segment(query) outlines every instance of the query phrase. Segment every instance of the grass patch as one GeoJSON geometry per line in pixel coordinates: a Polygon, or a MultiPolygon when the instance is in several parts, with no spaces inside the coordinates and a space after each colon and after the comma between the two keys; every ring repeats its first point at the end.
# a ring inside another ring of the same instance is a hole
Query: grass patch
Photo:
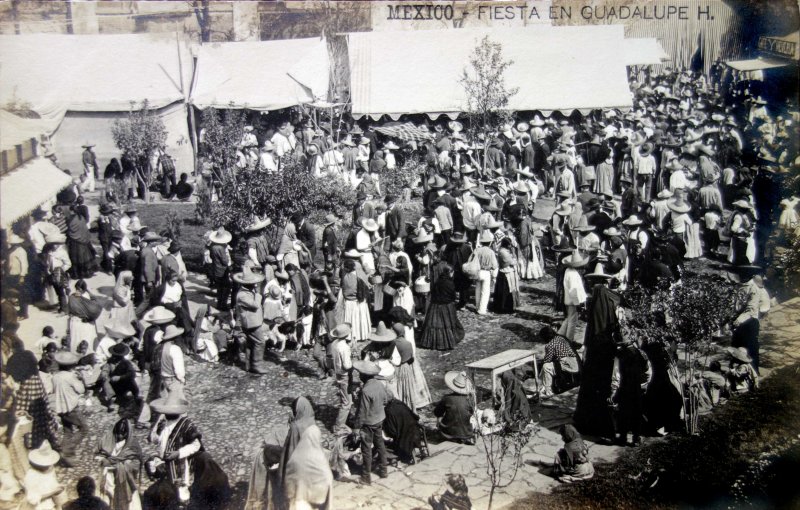
{"type": "Polygon", "coordinates": [[[197,272],[202,272],[203,251],[204,249],[203,234],[212,227],[202,224],[195,223],[195,204],[184,202],[168,202],[164,203],[143,204],[138,206],[138,214],[143,225],[157,233],[167,228],[169,219],[173,212],[180,229],[179,241],[181,245],[181,252],[188,269],[197,272]]]}
{"type": "Polygon", "coordinates": [[[558,508],[738,508],[742,507],[771,508],[800,508],[800,486],[780,482],[787,477],[786,466],[798,467],[798,434],[800,430],[800,365],[795,364],[776,371],[758,390],[732,399],[726,405],[701,419],[701,433],[695,436],[673,436],[627,452],[616,463],[596,465],[596,476],[590,481],[557,487],[551,494],[535,494],[512,505],[514,510],[526,510],[558,508]]]}

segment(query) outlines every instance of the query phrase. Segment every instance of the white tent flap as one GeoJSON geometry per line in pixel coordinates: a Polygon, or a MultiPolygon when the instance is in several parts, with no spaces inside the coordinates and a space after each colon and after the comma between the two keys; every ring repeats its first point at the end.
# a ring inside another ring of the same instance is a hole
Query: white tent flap
{"type": "Polygon", "coordinates": [[[186,44],[177,44],[175,35],[163,34],[85,35],[27,34],[21,35],[0,36],[0,73],[0,103],[5,104],[11,101],[26,103],[44,118],[56,118],[66,111],[128,111],[132,102],[139,103],[147,98],[152,108],[160,108],[181,100],[188,91],[191,74],[191,58],[186,44]],[[181,63],[178,57],[179,48],[181,52],[181,63]]]}
{"type": "Polygon", "coordinates": [[[464,29],[355,33],[349,34],[349,48],[351,75],[351,92],[354,116],[397,115],[405,113],[458,112],[466,109],[465,93],[459,79],[476,44],[485,36],[502,44],[503,58],[515,61],[505,72],[508,87],[519,87],[518,93],[511,98],[509,108],[513,110],[571,111],[576,110],[585,111],[595,108],[631,108],[632,98],[627,81],[625,53],[619,51],[624,41],[623,27],[618,25],[570,27],[533,27],[521,29],[464,29]]]}
{"type": "Polygon", "coordinates": [[[747,72],[782,67],[789,65],[790,61],[760,57],[755,59],[731,61],[725,62],[728,66],[739,71],[743,71],[747,72]]]}
{"type": "Polygon", "coordinates": [[[313,101],[318,98],[325,99],[327,95],[329,71],[327,45],[325,39],[309,38],[302,39],[248,42],[216,43],[202,45],[199,50],[195,82],[191,96],[192,103],[199,108],[213,107],[218,108],[245,108],[264,111],[275,110],[313,101]]]}
{"type": "Polygon", "coordinates": [[[37,207],[52,199],[58,192],[65,188],[72,182],[72,178],[60,170],[48,159],[40,157],[32,160],[17,168],[0,178],[0,188],[2,192],[2,200],[0,200],[0,227],[7,228],[20,218],[28,214],[37,207]]]}
{"type": "Polygon", "coordinates": [[[4,110],[0,110],[0,150],[5,151],[13,148],[17,145],[27,141],[32,138],[39,140],[42,135],[49,137],[54,133],[61,121],[61,118],[51,119],[35,119],[23,118],[4,110]]]}
{"type": "Polygon", "coordinates": [[[668,60],[669,57],[659,43],[657,39],[653,38],[631,38],[625,40],[624,48],[626,64],[631,66],[636,65],[654,65],[661,64],[663,60],[668,60]]]}

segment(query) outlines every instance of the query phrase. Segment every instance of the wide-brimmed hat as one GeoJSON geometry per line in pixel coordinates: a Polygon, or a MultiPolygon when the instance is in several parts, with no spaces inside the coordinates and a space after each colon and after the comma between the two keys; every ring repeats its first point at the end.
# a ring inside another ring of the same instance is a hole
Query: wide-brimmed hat
{"type": "Polygon", "coordinates": [[[541,127],[545,125],[546,124],[544,120],[540,115],[536,114],[533,119],[529,122],[529,125],[535,127],[541,127]]]}
{"type": "Polygon", "coordinates": [[[751,208],[751,204],[748,201],[741,199],[733,202],[732,205],[733,206],[738,208],[747,209],[751,208]]]}
{"type": "Polygon", "coordinates": [[[112,203],[108,202],[100,205],[99,209],[99,213],[103,215],[107,215],[111,214],[116,210],[116,206],[112,203]]]}
{"type": "Polygon", "coordinates": [[[179,337],[183,335],[185,331],[184,329],[176,326],[171,324],[166,327],[163,336],[164,341],[179,337]]]}
{"type": "Polygon", "coordinates": [[[116,339],[123,339],[131,337],[136,335],[135,329],[129,324],[116,324],[113,326],[106,326],[105,333],[108,337],[116,339]]]}
{"type": "Polygon", "coordinates": [[[126,343],[121,342],[116,344],[109,348],[109,353],[114,356],[123,357],[127,355],[131,352],[130,348],[126,343]]]}
{"type": "Polygon", "coordinates": [[[41,467],[48,467],[57,464],[61,458],[59,453],[53,449],[49,441],[45,439],[39,447],[39,448],[33,450],[28,453],[28,458],[29,462],[41,467]]]}
{"type": "Polygon", "coordinates": [[[562,259],[562,263],[567,266],[573,268],[577,268],[585,266],[589,261],[588,257],[583,256],[578,250],[574,250],[572,254],[562,259]]]}
{"type": "Polygon", "coordinates": [[[647,156],[652,152],[654,147],[652,143],[650,142],[645,142],[642,146],[639,151],[641,156],[647,156]]]}
{"type": "Polygon", "coordinates": [[[86,141],[83,145],[80,146],[83,148],[90,148],[95,147],[95,144],[94,144],[90,142],[86,141]]]}
{"type": "Polygon", "coordinates": [[[513,184],[513,188],[516,193],[528,193],[532,190],[531,189],[527,182],[522,181],[518,181],[513,184]]]}
{"type": "Polygon", "coordinates": [[[609,228],[608,228],[603,231],[603,234],[608,237],[622,236],[624,234],[614,226],[613,226],[609,228]]]}
{"type": "Polygon", "coordinates": [[[485,229],[490,230],[499,228],[503,226],[503,222],[495,219],[496,218],[490,218],[488,222],[484,225],[483,226],[485,229]]]}
{"type": "Polygon", "coordinates": [[[371,143],[371,140],[368,138],[363,136],[359,139],[358,144],[361,145],[367,145],[371,143]]]}
{"type": "Polygon", "coordinates": [[[360,135],[364,133],[360,126],[356,124],[349,130],[349,133],[355,135],[360,135]]]}
{"type": "Polygon", "coordinates": [[[365,218],[367,219],[362,219],[361,225],[363,229],[369,232],[376,232],[379,227],[378,223],[374,219],[370,218],[365,218]]]}
{"type": "Polygon", "coordinates": [[[472,382],[464,371],[449,371],[444,376],[444,381],[447,387],[457,394],[468,395],[474,391],[474,386],[472,382]]]}
{"type": "Polygon", "coordinates": [[[621,223],[628,226],[635,226],[640,225],[644,222],[640,219],[639,219],[637,215],[632,215],[626,219],[621,223]]]}
{"type": "Polygon", "coordinates": [[[265,275],[258,273],[254,273],[249,266],[244,266],[241,272],[233,274],[233,280],[242,285],[251,285],[259,283],[265,280],[265,275]]]}
{"type": "Polygon", "coordinates": [[[492,199],[491,197],[485,190],[483,184],[479,184],[478,186],[470,190],[473,196],[479,199],[486,200],[492,199]]]}
{"type": "Polygon", "coordinates": [[[338,221],[338,217],[332,213],[328,213],[325,217],[323,223],[324,226],[330,225],[338,221]]]}
{"type": "Polygon", "coordinates": [[[389,150],[396,150],[400,149],[400,147],[396,145],[393,141],[390,141],[384,145],[383,148],[389,150]]]}
{"type": "Polygon", "coordinates": [[[730,356],[744,363],[749,363],[753,361],[749,354],[745,347],[727,347],[726,350],[730,356]]]}
{"type": "Polygon", "coordinates": [[[572,230],[578,232],[588,232],[596,230],[594,225],[586,225],[588,224],[580,225],[580,224],[572,228],[572,230]]]}
{"type": "Polygon", "coordinates": [[[383,321],[380,321],[376,327],[376,330],[369,335],[369,340],[376,342],[389,342],[396,339],[397,335],[392,330],[388,329],[383,321]]]}
{"type": "Polygon", "coordinates": [[[138,209],[133,205],[129,205],[124,209],[125,214],[134,214],[138,212],[138,209]]]}
{"type": "Polygon", "coordinates": [[[349,139],[345,139],[340,142],[342,146],[343,145],[349,147],[355,147],[355,144],[349,139]]]}
{"type": "Polygon", "coordinates": [[[673,212],[681,214],[689,212],[691,209],[691,205],[687,203],[682,199],[677,199],[667,203],[667,207],[673,212]]]}
{"type": "Polygon", "coordinates": [[[9,245],[13,245],[22,244],[24,243],[24,239],[16,234],[15,233],[11,233],[8,237],[7,241],[9,245]]]}
{"type": "Polygon", "coordinates": [[[527,123],[523,121],[524,122],[519,122],[516,126],[516,130],[519,132],[524,133],[530,130],[530,125],[527,123]]]}
{"type": "Polygon", "coordinates": [[[565,201],[564,201],[559,204],[559,206],[554,210],[554,214],[557,214],[561,216],[565,216],[571,214],[572,210],[572,209],[569,204],[565,201]]]}
{"type": "Polygon", "coordinates": [[[269,289],[269,297],[273,299],[279,299],[282,295],[282,289],[278,286],[270,286],[269,289]]]}
{"type": "Polygon", "coordinates": [[[416,244],[425,244],[433,241],[433,235],[424,228],[421,228],[417,234],[417,236],[412,240],[416,244]]]}
{"type": "Polygon", "coordinates": [[[466,242],[467,240],[466,236],[464,232],[454,232],[451,236],[449,240],[450,243],[455,244],[462,244],[466,242]]]}
{"type": "Polygon", "coordinates": [[[62,368],[70,367],[78,364],[80,358],[75,354],[71,352],[67,351],[59,351],[54,354],[53,358],[56,363],[62,368]]]}
{"type": "Polygon", "coordinates": [[[353,369],[364,375],[375,376],[380,373],[380,368],[375,362],[364,360],[357,360],[352,363],[353,369]]]}
{"type": "Polygon", "coordinates": [[[462,175],[472,174],[472,173],[476,172],[476,168],[468,164],[463,164],[460,170],[460,171],[462,175]]]}
{"type": "Polygon", "coordinates": [[[448,127],[451,131],[455,132],[459,132],[463,131],[463,125],[461,122],[457,121],[452,121],[448,122],[448,127]]]}
{"type": "Polygon", "coordinates": [[[187,413],[190,405],[187,400],[179,396],[176,392],[172,392],[165,397],[154,400],[150,403],[150,408],[158,414],[173,415],[179,415],[187,413]]]}
{"type": "Polygon", "coordinates": [[[448,183],[446,179],[441,176],[437,174],[428,179],[428,184],[431,188],[436,189],[440,189],[446,187],[448,183]]]}
{"type": "Polygon", "coordinates": [[[260,230],[267,227],[272,224],[271,218],[267,217],[263,219],[256,217],[254,222],[244,228],[244,232],[251,232],[255,231],[260,230]]]}
{"type": "Polygon", "coordinates": [[[668,189],[664,189],[657,194],[657,198],[662,199],[667,199],[672,197],[673,193],[668,189]]]}
{"type": "Polygon", "coordinates": [[[379,379],[390,380],[394,377],[396,370],[393,364],[388,360],[384,359],[380,359],[375,363],[379,366],[379,371],[375,378],[379,379]]]}
{"type": "Polygon", "coordinates": [[[143,242],[160,242],[164,239],[163,238],[154,232],[150,231],[148,231],[141,237],[140,241],[143,242]]]}
{"type": "Polygon", "coordinates": [[[598,262],[595,267],[594,271],[585,275],[584,277],[585,279],[594,278],[610,279],[614,276],[605,273],[602,263],[598,262]]]}
{"type": "Polygon", "coordinates": [[[329,333],[330,338],[341,339],[346,338],[350,336],[352,328],[350,323],[341,323],[332,329],[329,333]]]}
{"type": "Polygon", "coordinates": [[[216,244],[228,244],[232,239],[232,234],[225,229],[224,227],[220,227],[217,231],[213,232],[209,237],[209,241],[216,244]]]}
{"type": "Polygon", "coordinates": [[[170,322],[175,319],[175,314],[171,311],[162,306],[157,306],[150,310],[143,316],[142,320],[151,324],[166,324],[170,322]]]}
{"type": "Polygon", "coordinates": [[[478,237],[478,242],[482,244],[490,244],[494,241],[494,237],[491,232],[487,230],[483,230],[478,237]]]}

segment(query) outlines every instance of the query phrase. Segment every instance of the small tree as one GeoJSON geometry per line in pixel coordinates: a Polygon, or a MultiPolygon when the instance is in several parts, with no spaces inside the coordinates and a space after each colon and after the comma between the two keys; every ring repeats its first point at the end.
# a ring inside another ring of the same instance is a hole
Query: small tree
{"type": "Polygon", "coordinates": [[[486,36],[477,44],[470,58],[470,67],[463,70],[462,76],[459,81],[466,91],[466,105],[465,110],[470,120],[470,130],[475,134],[482,133],[484,141],[484,169],[485,171],[486,154],[490,140],[490,135],[511,118],[511,114],[508,108],[510,99],[518,92],[518,88],[507,88],[505,81],[505,71],[513,64],[513,60],[504,60],[502,54],[502,47],[500,43],[492,41],[486,36]]]}
{"type": "Polygon", "coordinates": [[[501,398],[501,408],[495,412],[499,418],[496,425],[482,425],[480,414],[476,405],[474,418],[479,427],[486,426],[492,427],[497,430],[484,434],[480,434],[486,461],[486,472],[491,485],[487,510],[491,510],[495,491],[507,487],[515,480],[522,463],[522,453],[532,436],[538,433],[538,426],[532,423],[524,423],[519,420],[506,421],[503,417],[505,409],[505,399],[501,398]]]}
{"type": "Polygon", "coordinates": [[[137,180],[144,190],[144,200],[149,203],[150,198],[149,190],[153,180],[153,170],[150,163],[150,156],[157,150],[165,145],[167,137],[167,131],[162,119],[149,107],[149,103],[146,99],[141,105],[141,109],[135,110],[135,103],[131,103],[131,110],[126,119],[115,120],[112,126],[112,134],[116,146],[125,156],[129,157],[134,164],[137,180]]]}

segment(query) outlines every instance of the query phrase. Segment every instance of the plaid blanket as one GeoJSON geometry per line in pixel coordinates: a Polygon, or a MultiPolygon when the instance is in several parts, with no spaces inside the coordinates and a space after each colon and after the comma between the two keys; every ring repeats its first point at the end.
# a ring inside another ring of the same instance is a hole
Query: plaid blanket
{"type": "Polygon", "coordinates": [[[423,142],[433,140],[433,134],[427,130],[416,126],[412,122],[401,123],[389,123],[379,127],[375,127],[374,130],[384,135],[394,138],[409,142],[423,142]]]}

